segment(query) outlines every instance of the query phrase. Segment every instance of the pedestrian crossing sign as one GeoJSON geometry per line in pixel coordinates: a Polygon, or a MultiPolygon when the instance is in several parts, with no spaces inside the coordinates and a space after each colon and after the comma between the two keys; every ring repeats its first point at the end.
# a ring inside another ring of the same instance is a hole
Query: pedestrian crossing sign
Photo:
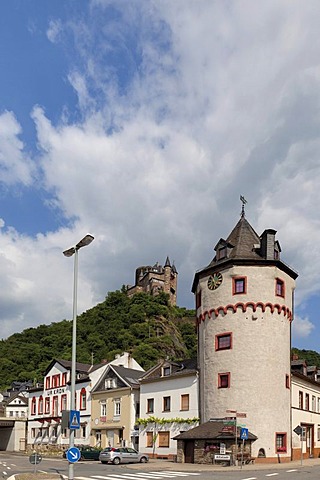
{"type": "Polygon", "coordinates": [[[240,438],[243,440],[248,440],[248,429],[246,428],[241,428],[240,434],[240,438]]]}
{"type": "Polygon", "coordinates": [[[74,430],[76,429],[80,429],[80,411],[75,410],[71,410],[70,412],[69,423],[69,428],[74,430]]]}

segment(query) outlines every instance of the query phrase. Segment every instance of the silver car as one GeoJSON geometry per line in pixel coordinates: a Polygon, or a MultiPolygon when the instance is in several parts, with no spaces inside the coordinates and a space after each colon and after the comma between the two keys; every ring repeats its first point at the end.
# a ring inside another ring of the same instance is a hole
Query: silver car
{"type": "Polygon", "coordinates": [[[99,456],[99,460],[104,464],[111,463],[117,465],[121,463],[135,463],[139,462],[141,463],[145,463],[149,461],[148,455],[139,453],[139,452],[132,448],[126,447],[122,447],[118,448],[108,447],[101,451],[99,456]]]}

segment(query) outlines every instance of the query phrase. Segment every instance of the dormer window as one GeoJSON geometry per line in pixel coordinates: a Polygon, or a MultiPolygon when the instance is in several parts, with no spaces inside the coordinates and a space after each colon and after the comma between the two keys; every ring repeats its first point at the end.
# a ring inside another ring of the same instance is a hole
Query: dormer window
{"type": "Polygon", "coordinates": [[[171,367],[169,366],[164,366],[162,369],[162,376],[169,376],[171,373],[171,367]]]}
{"type": "Polygon", "coordinates": [[[220,260],[227,257],[227,246],[222,246],[222,247],[218,249],[217,254],[217,260],[220,260]]]}

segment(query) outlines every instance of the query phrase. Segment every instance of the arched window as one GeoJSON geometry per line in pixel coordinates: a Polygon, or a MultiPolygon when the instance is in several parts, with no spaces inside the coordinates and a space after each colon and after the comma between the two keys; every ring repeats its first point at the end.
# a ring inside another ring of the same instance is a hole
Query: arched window
{"type": "Polygon", "coordinates": [[[262,458],[261,457],[265,458],[266,457],[265,450],[262,448],[260,448],[258,453],[258,457],[262,458]]]}
{"type": "Polygon", "coordinates": [[[36,413],[36,399],[37,398],[33,397],[31,403],[31,415],[35,415],[36,413]]]}
{"type": "Polygon", "coordinates": [[[87,396],[86,389],[84,387],[81,389],[80,396],[80,410],[85,410],[86,408],[87,396]]]}
{"type": "Polygon", "coordinates": [[[43,413],[43,397],[41,396],[39,397],[38,406],[38,412],[41,416],[43,413]]]}

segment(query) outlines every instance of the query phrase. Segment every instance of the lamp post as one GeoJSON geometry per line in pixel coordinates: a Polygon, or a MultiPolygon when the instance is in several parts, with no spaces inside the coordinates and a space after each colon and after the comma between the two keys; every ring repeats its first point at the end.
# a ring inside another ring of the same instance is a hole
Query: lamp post
{"type": "MultiPolygon", "coordinates": [[[[72,356],[71,369],[70,410],[75,410],[75,392],[76,370],[76,350],[77,308],[77,295],[78,273],[78,253],[79,249],[90,244],[94,239],[93,235],[88,234],[73,247],[63,252],[66,257],[70,257],[75,255],[74,260],[74,275],[73,298],[73,318],[72,341],[72,356]]],[[[69,448],[75,447],[74,446],[75,429],[69,429],[69,448]]],[[[69,462],[68,479],[73,480],[74,476],[74,467],[73,463],[69,462]]]]}

